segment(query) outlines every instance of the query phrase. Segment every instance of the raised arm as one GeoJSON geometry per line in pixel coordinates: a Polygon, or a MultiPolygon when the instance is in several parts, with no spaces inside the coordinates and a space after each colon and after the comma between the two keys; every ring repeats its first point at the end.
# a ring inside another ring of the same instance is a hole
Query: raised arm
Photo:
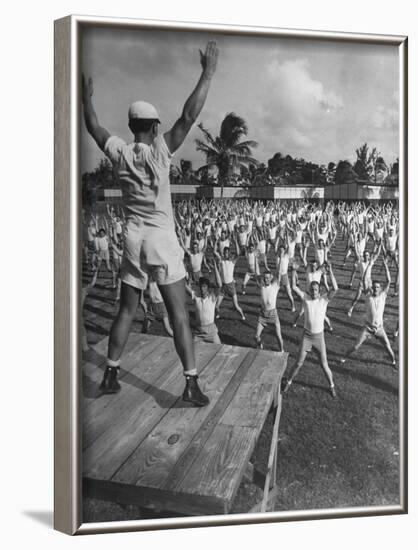
{"type": "Polygon", "coordinates": [[[184,105],[182,113],[170,131],[164,134],[165,140],[170,151],[173,153],[180,147],[200,113],[206,100],[212,78],[216,68],[218,53],[218,49],[215,41],[210,41],[207,45],[205,53],[200,50],[200,60],[202,68],[202,73],[196,86],[184,105]]]}
{"type": "Polygon", "coordinates": [[[90,134],[96,142],[99,148],[103,151],[107,140],[110,136],[109,132],[99,124],[98,118],[94,109],[92,101],[92,96],[94,91],[92,78],[86,79],[82,74],[82,100],[84,111],[84,117],[87,129],[90,134]]]}
{"type": "Polygon", "coordinates": [[[383,258],[383,263],[385,270],[386,283],[384,289],[383,289],[386,294],[389,292],[391,281],[391,279],[389,267],[386,258],[383,258]]]}
{"type": "Polygon", "coordinates": [[[304,294],[298,286],[296,280],[296,272],[297,274],[296,264],[293,264],[292,267],[292,277],[291,275],[292,281],[292,291],[296,294],[303,300],[304,294]]]}
{"type": "Polygon", "coordinates": [[[335,295],[338,290],[338,285],[331,264],[327,262],[326,267],[325,265],[326,270],[329,275],[331,282],[331,287],[327,294],[328,294],[328,300],[331,300],[335,295]]]}

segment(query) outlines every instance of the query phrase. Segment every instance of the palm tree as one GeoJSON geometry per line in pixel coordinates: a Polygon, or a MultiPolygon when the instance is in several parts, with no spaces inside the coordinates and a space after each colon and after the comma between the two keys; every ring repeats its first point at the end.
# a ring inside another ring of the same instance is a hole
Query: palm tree
{"type": "Polygon", "coordinates": [[[373,175],[375,171],[376,160],[380,154],[375,147],[369,153],[369,148],[367,143],[364,143],[360,148],[356,149],[357,160],[354,169],[355,171],[361,179],[370,180],[373,175]]]}
{"type": "Polygon", "coordinates": [[[240,141],[242,137],[247,136],[248,132],[248,126],[244,119],[231,112],[227,114],[221,124],[219,136],[215,137],[205,128],[201,122],[198,126],[204,136],[205,140],[196,139],[196,149],[206,154],[207,164],[203,169],[215,164],[218,168],[221,185],[221,199],[223,196],[223,189],[225,181],[232,172],[234,168],[238,166],[247,168],[252,165],[258,166],[258,161],[252,157],[252,149],[258,146],[257,142],[250,140],[244,141],[240,141]]]}

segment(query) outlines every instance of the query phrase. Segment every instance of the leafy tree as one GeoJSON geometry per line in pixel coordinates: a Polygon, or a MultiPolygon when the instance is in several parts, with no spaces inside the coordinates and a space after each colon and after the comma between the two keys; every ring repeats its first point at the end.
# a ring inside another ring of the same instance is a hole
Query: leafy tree
{"type": "Polygon", "coordinates": [[[355,164],[354,169],[359,178],[362,179],[370,180],[375,172],[375,167],[377,159],[379,155],[378,151],[375,147],[370,151],[367,143],[364,143],[360,148],[356,149],[357,160],[355,164]]]}
{"type": "Polygon", "coordinates": [[[353,183],[357,178],[357,174],[354,170],[351,164],[348,160],[339,161],[339,162],[336,168],[335,175],[335,182],[338,184],[353,183]]]}

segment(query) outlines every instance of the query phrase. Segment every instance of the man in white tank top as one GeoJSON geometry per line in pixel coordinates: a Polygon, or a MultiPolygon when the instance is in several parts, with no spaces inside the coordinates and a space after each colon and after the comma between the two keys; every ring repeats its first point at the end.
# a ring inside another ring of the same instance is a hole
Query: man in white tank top
{"type": "Polygon", "coordinates": [[[292,289],[302,300],[305,313],[304,330],[302,341],[299,351],[298,358],[290,370],[290,374],[284,387],[283,394],[288,392],[294,379],[303,365],[308,352],[314,348],[320,357],[320,364],[329,382],[330,392],[333,397],[336,397],[332,373],[328,364],[324,334],[324,321],[328,304],[338,290],[338,286],[333,273],[331,265],[327,264],[326,268],[330,277],[332,288],[327,294],[321,295],[319,284],[315,281],[312,282],[308,293],[304,293],[296,284],[296,270],[293,268],[292,277],[292,289]]]}
{"type": "Polygon", "coordinates": [[[399,281],[399,235],[396,231],[394,226],[390,226],[387,233],[385,234],[384,243],[384,252],[390,261],[394,263],[397,270],[397,273],[394,285],[394,294],[396,297],[398,293],[399,281]]]}
{"type": "Polygon", "coordinates": [[[274,276],[269,272],[265,272],[263,275],[258,277],[258,285],[260,289],[261,307],[258,319],[255,337],[256,345],[262,349],[264,348],[261,339],[261,335],[265,327],[269,325],[269,324],[274,325],[279,351],[283,351],[283,340],[282,338],[280,322],[277,310],[277,298],[280,287],[278,277],[278,273],[274,276]]]}
{"type": "Polygon", "coordinates": [[[254,244],[251,239],[248,245],[246,252],[247,270],[244,276],[242,287],[242,294],[245,295],[246,293],[246,289],[248,282],[252,279],[256,279],[259,273],[259,268],[257,256],[254,244]]]}
{"type": "Polygon", "coordinates": [[[278,279],[279,287],[284,286],[287,296],[290,302],[292,312],[296,311],[295,310],[294,301],[288,275],[288,270],[290,262],[290,257],[288,249],[288,245],[286,248],[282,243],[278,247],[276,259],[276,267],[278,275],[278,279]]]}
{"type": "Polygon", "coordinates": [[[234,275],[234,271],[239,252],[239,245],[235,239],[236,254],[231,253],[229,247],[225,247],[222,256],[217,252],[216,242],[213,252],[215,260],[214,265],[216,278],[218,285],[221,289],[217,304],[217,318],[220,318],[220,306],[223,300],[226,296],[231,298],[235,309],[240,315],[242,320],[245,320],[245,316],[240,306],[239,306],[234,275]]]}
{"type": "Polygon", "coordinates": [[[194,336],[195,340],[202,341],[208,343],[220,344],[221,342],[218,334],[218,330],[215,323],[215,315],[218,298],[218,294],[211,290],[209,280],[202,276],[199,281],[199,294],[196,294],[190,287],[186,287],[191,296],[194,303],[196,324],[194,331],[194,336]]]}
{"type": "Polygon", "coordinates": [[[355,345],[348,350],[345,356],[339,361],[344,364],[346,359],[353,353],[359,349],[366,340],[374,337],[381,341],[390,357],[392,366],[396,367],[396,359],[387,335],[384,328],[383,322],[383,318],[386,301],[390,286],[391,280],[389,268],[385,257],[383,260],[386,277],[386,281],[383,287],[379,281],[373,280],[371,287],[366,288],[366,278],[370,277],[372,263],[370,262],[364,274],[364,283],[366,298],[366,314],[365,323],[361,331],[358,339],[355,345]]]}
{"type": "Polygon", "coordinates": [[[372,255],[366,250],[361,257],[360,253],[360,249],[356,247],[357,262],[354,267],[350,283],[350,288],[352,285],[356,269],[356,267],[359,267],[360,273],[360,279],[356,294],[350,307],[347,313],[348,317],[351,317],[355,306],[360,298],[363,292],[369,290],[372,285],[372,268],[379,256],[381,248],[380,244],[375,250],[372,255]]]}

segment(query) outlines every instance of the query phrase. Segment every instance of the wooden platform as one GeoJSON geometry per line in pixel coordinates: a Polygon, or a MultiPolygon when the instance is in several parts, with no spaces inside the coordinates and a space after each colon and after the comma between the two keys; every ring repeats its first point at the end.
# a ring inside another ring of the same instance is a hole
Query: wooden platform
{"type": "Polygon", "coordinates": [[[120,377],[122,391],[114,395],[101,395],[98,387],[103,375],[107,345],[106,338],[89,351],[83,363],[83,432],[82,436],[83,460],[83,486],[85,493],[101,498],[189,515],[225,514],[229,511],[273,401],[278,405],[265,492],[265,501],[274,482],[277,456],[277,435],[281,411],[280,383],[287,361],[287,354],[226,345],[200,344],[196,345],[196,356],[201,388],[210,398],[210,404],[203,408],[194,408],[181,400],[184,378],[171,338],[133,334],[129,338],[123,357],[120,377]]]}

